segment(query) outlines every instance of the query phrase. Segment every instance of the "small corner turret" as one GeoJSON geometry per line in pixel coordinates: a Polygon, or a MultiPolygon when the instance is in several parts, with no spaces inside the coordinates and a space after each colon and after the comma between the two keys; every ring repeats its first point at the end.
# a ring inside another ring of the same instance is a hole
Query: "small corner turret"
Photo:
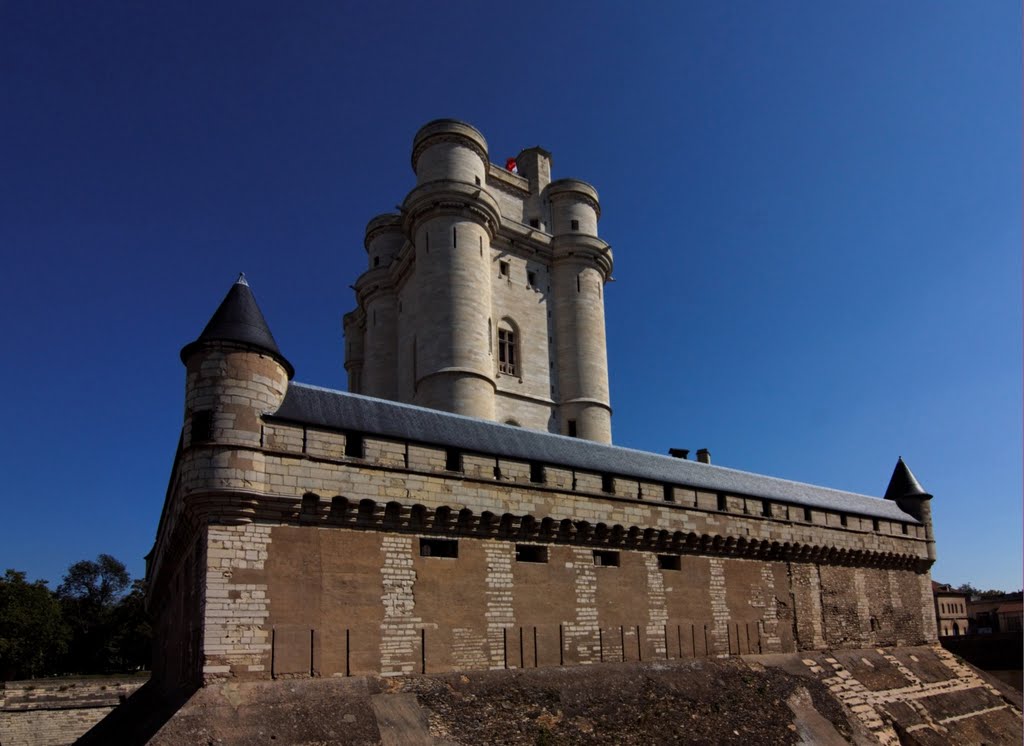
{"type": "Polygon", "coordinates": [[[917,519],[924,526],[927,540],[929,544],[929,557],[931,561],[935,559],[934,537],[933,535],[930,502],[933,496],[924,489],[901,457],[899,457],[883,499],[894,501],[901,510],[917,519]]]}
{"type": "Polygon", "coordinates": [[[240,275],[197,339],[181,349],[181,358],[187,369],[184,444],[188,447],[211,442],[259,445],[262,414],[276,410],[282,402],[294,369],[280,351],[244,276],[240,275]]]}

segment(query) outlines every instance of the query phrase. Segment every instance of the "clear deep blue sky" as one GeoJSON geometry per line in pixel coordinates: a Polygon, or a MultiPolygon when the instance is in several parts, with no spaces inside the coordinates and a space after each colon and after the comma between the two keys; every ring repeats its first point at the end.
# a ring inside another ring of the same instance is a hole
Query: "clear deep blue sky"
{"type": "Polygon", "coordinates": [[[717,464],[880,496],[901,454],[934,498],[939,581],[1016,589],[1022,584],[1021,8],[1011,0],[902,2],[450,3],[88,2],[13,0],[0,3],[0,325],[3,347],[0,453],[0,564],[58,583],[69,563],[107,551],[139,575],[153,539],[182,419],[184,374],[177,351],[198,334],[240,270],[245,271],[278,342],[305,383],[345,388],[340,316],[355,305],[349,285],[364,268],[363,230],[369,217],[393,209],[411,187],[410,140],[419,126],[438,116],[466,119],[485,133],[495,163],[537,143],[553,152],[555,175],[593,182],[603,199],[602,234],[615,248],[615,280],[606,293],[614,441],[663,454],[668,447],[709,448],[717,464]]]}

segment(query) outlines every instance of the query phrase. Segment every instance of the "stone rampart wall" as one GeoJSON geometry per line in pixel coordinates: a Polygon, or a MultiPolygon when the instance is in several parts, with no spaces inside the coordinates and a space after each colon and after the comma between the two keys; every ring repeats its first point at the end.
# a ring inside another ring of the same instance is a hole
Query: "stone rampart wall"
{"type": "Polygon", "coordinates": [[[145,679],[133,679],[127,681],[118,679],[86,680],[55,679],[12,682],[6,682],[0,689],[0,743],[4,746],[60,746],[73,743],[143,684],[145,679]]]}

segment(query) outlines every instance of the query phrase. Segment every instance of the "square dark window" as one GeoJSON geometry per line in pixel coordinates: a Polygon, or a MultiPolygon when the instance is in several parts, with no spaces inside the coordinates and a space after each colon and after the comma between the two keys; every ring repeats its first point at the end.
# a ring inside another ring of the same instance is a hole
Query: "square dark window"
{"type": "Polygon", "coordinates": [[[681,570],[681,559],[679,555],[658,555],[657,558],[659,569],[666,570],[681,570]]]}
{"type": "Polygon", "coordinates": [[[420,538],[420,557],[447,558],[458,558],[458,540],[420,538]]]}
{"type": "Polygon", "coordinates": [[[541,484],[545,483],[545,468],[542,462],[530,462],[530,481],[534,483],[541,484]]]}
{"type": "Polygon", "coordinates": [[[499,275],[504,278],[508,278],[510,275],[510,266],[509,262],[505,261],[499,261],[499,275]]]}
{"type": "Polygon", "coordinates": [[[213,414],[212,410],[201,410],[193,413],[192,417],[191,434],[191,440],[192,444],[208,442],[213,439],[213,414]]]}
{"type": "Polygon", "coordinates": [[[445,469],[448,471],[459,472],[463,471],[463,454],[459,449],[449,448],[446,451],[446,464],[445,469]]]}
{"type": "Polygon", "coordinates": [[[352,458],[364,458],[365,448],[364,439],[362,433],[348,433],[346,437],[345,448],[345,456],[352,458]]]}
{"type": "Polygon", "coordinates": [[[517,544],[515,558],[517,562],[538,563],[548,563],[548,549],[544,546],[517,544]]]}
{"type": "Polygon", "coordinates": [[[539,228],[540,223],[539,219],[535,218],[533,218],[529,220],[529,222],[530,226],[534,228],[539,228]]]}
{"type": "Polygon", "coordinates": [[[596,566],[620,567],[620,553],[616,551],[598,550],[594,550],[593,553],[595,567],[596,566]]]}
{"type": "Polygon", "coordinates": [[[579,231],[579,221],[577,220],[571,220],[571,230],[575,231],[579,231]]]}

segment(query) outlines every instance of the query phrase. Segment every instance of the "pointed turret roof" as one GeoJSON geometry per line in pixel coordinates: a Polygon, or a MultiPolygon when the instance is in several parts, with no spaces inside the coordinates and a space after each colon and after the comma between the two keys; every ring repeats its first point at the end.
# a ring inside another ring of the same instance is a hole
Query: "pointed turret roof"
{"type": "Polygon", "coordinates": [[[888,500],[896,500],[907,498],[931,499],[932,495],[926,492],[900,456],[895,468],[884,496],[888,500]]]}
{"type": "Polygon", "coordinates": [[[194,349],[204,343],[218,341],[238,343],[266,353],[277,359],[287,370],[290,380],[294,374],[294,369],[281,352],[252,293],[243,272],[235,282],[197,339],[183,348],[181,352],[183,363],[194,349]]]}

